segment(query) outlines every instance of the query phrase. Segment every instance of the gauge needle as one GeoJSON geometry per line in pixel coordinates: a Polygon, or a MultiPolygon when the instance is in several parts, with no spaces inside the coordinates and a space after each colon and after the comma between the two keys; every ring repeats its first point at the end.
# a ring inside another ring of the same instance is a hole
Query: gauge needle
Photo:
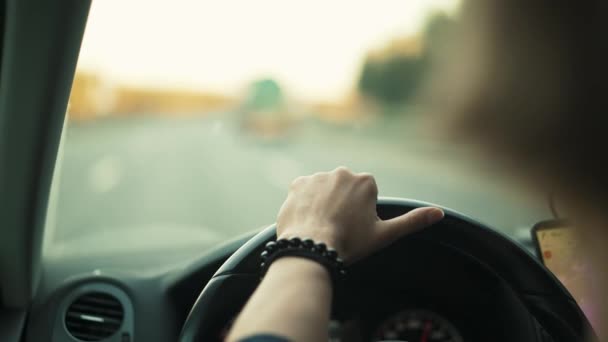
{"type": "Polygon", "coordinates": [[[431,330],[432,324],[430,321],[426,321],[424,325],[422,336],[420,342],[427,342],[431,330]]]}

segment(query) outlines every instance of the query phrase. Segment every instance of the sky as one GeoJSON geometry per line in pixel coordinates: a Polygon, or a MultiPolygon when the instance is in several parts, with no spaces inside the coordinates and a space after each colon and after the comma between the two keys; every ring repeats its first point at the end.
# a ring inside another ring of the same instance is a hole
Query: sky
{"type": "Polygon", "coordinates": [[[253,80],[270,77],[276,79],[289,94],[304,100],[333,101],[342,99],[352,91],[358,77],[365,55],[372,49],[380,47],[392,39],[415,34],[422,26],[429,13],[438,9],[453,11],[459,0],[215,0],[93,0],[79,61],[79,69],[97,72],[108,82],[144,86],[182,88],[236,96],[253,80]]]}

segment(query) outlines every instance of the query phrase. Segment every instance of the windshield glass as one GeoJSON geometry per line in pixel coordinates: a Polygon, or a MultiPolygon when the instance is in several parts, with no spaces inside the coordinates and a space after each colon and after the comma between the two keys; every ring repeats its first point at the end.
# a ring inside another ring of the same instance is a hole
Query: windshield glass
{"type": "Polygon", "coordinates": [[[129,249],[139,244],[162,247],[185,242],[207,247],[273,222],[293,178],[345,165],[355,171],[375,174],[381,196],[414,198],[453,208],[511,234],[521,227],[526,228],[543,216],[542,205],[516,192],[488,165],[482,166],[464,153],[465,147],[439,139],[425,118],[429,115],[416,96],[433,67],[432,59],[444,43],[443,37],[458,21],[458,0],[405,1],[401,0],[351,1],[294,0],[226,1],[131,1],[107,0],[93,2],[72,91],[60,161],[52,240],[58,243],[78,242],[79,248],[129,249]]]}

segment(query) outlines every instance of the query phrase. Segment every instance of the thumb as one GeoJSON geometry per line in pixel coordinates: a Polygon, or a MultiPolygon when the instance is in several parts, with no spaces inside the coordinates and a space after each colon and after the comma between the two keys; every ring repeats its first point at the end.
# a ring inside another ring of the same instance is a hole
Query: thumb
{"type": "Polygon", "coordinates": [[[398,217],[380,222],[380,239],[387,244],[403,236],[425,228],[439,221],[444,217],[444,213],[441,209],[433,207],[425,207],[415,209],[398,217]]]}

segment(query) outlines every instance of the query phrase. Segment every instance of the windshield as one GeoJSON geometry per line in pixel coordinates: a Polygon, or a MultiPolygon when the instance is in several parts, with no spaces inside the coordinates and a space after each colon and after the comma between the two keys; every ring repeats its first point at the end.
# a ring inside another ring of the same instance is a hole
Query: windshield
{"type": "Polygon", "coordinates": [[[248,1],[134,1],[106,0],[93,2],[72,90],[56,184],[57,194],[52,241],[63,243],[77,240],[82,248],[131,248],[137,240],[163,247],[177,241],[188,241],[208,247],[273,222],[293,178],[345,165],[355,171],[375,174],[381,196],[415,198],[453,208],[511,234],[521,227],[526,228],[543,216],[542,205],[522,196],[493,170],[467,156],[465,147],[439,139],[428,119],[428,112],[417,100],[417,95],[433,68],[433,59],[446,41],[442,38],[458,21],[458,0],[419,1],[385,0],[366,1],[276,0],[248,1]]]}

